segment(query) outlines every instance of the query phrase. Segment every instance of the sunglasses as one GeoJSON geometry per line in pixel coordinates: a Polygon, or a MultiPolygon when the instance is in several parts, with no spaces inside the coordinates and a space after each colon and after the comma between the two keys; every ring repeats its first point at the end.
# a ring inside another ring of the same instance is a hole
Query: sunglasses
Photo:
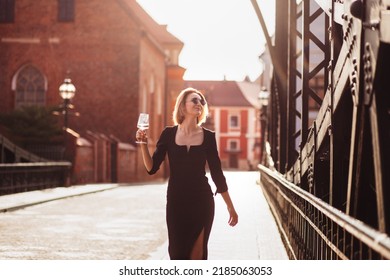
{"type": "Polygon", "coordinates": [[[192,103],[196,105],[200,103],[203,107],[206,103],[205,100],[194,97],[195,98],[193,98],[190,100],[186,102],[194,102],[192,103]]]}

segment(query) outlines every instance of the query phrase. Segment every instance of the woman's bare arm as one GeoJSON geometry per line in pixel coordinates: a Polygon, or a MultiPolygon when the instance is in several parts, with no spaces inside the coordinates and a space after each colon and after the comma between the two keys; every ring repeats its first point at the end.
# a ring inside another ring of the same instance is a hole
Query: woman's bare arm
{"type": "Polygon", "coordinates": [[[221,193],[222,196],[226,204],[229,214],[229,222],[228,220],[229,225],[234,226],[238,223],[238,216],[236,212],[231,199],[228,191],[221,193]]]}

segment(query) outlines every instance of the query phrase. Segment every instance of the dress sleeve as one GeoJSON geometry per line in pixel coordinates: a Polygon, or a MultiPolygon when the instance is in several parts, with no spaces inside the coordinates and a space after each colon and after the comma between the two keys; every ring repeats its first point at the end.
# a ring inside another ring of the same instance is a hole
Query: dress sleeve
{"type": "Polygon", "coordinates": [[[152,156],[153,165],[151,170],[146,172],[150,175],[152,175],[156,173],[159,169],[161,164],[164,160],[166,155],[168,144],[168,130],[166,127],[162,132],[158,141],[156,145],[156,148],[152,156]]]}
{"type": "Polygon", "coordinates": [[[228,188],[225,177],[222,170],[221,163],[218,153],[217,145],[216,142],[215,133],[211,131],[211,134],[209,138],[209,145],[207,153],[207,160],[210,170],[211,176],[217,188],[216,193],[220,193],[224,192],[228,190],[228,188]]]}

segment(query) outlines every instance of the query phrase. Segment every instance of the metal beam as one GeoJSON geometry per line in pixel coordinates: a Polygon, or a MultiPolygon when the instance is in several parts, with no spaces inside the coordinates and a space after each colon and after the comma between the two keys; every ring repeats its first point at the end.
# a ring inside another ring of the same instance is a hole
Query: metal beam
{"type": "Polygon", "coordinates": [[[277,75],[281,75],[282,71],[278,69],[280,68],[280,64],[279,60],[276,55],[274,47],[272,43],[271,37],[269,34],[263,15],[259,6],[256,0],[251,0],[251,2],[253,6],[261,26],[266,41],[267,47],[268,48],[271,60],[274,67],[277,75]]]}

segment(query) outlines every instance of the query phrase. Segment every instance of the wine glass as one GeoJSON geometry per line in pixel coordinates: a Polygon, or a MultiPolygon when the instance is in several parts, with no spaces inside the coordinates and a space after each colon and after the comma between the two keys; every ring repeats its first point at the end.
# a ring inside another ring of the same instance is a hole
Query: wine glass
{"type": "MultiPolygon", "coordinates": [[[[143,130],[143,131],[148,129],[149,127],[149,114],[145,113],[140,113],[138,120],[137,127],[138,129],[143,130]]],[[[136,141],[136,143],[145,144],[147,143],[143,141],[136,141]]]]}

